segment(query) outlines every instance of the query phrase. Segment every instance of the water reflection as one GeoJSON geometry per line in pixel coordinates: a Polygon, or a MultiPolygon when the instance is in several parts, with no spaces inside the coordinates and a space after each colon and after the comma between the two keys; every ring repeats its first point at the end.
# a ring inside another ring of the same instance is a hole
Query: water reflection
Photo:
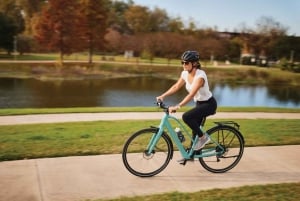
{"type": "Polygon", "coordinates": [[[300,92],[299,87],[292,87],[286,86],[282,86],[280,87],[269,87],[268,94],[271,97],[275,99],[279,102],[281,103],[290,102],[295,105],[299,105],[300,96],[300,92]]]}
{"type": "MultiPolygon", "coordinates": [[[[101,97],[97,97],[102,101],[98,104],[109,106],[151,106],[155,101],[155,97],[159,95],[172,85],[174,81],[164,79],[160,79],[151,77],[138,77],[136,78],[128,78],[116,79],[107,81],[107,85],[108,83],[110,87],[102,91],[105,93],[101,97]]],[[[179,98],[184,96],[184,91],[180,91],[178,95],[168,98],[168,102],[177,102],[181,99],[179,98]]]]}
{"type": "Polygon", "coordinates": [[[226,84],[219,84],[214,87],[213,91],[215,96],[219,103],[220,103],[224,106],[254,106],[277,107],[291,107],[291,108],[300,106],[300,96],[297,87],[279,86],[268,86],[254,85],[256,86],[249,85],[245,85],[233,86],[226,84]]]}
{"type": "MultiPolygon", "coordinates": [[[[0,108],[25,108],[30,107],[34,108],[55,107],[84,107],[107,106],[152,106],[156,96],[160,94],[172,85],[175,81],[150,77],[136,77],[132,78],[126,78],[99,80],[75,80],[53,81],[42,81],[31,79],[0,78],[0,108]]],[[[281,86],[274,87],[270,86],[232,85],[227,84],[211,83],[212,90],[220,106],[256,106],[279,107],[300,107],[300,95],[297,87],[281,86]]],[[[176,103],[186,94],[185,90],[181,90],[177,95],[167,98],[167,102],[171,104],[176,103]]]]}

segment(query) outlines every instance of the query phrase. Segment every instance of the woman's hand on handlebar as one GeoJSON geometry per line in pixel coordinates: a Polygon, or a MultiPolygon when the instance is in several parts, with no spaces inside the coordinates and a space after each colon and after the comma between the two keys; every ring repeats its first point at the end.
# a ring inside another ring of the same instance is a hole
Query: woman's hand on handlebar
{"type": "Polygon", "coordinates": [[[156,98],[157,102],[163,102],[163,98],[164,100],[163,96],[159,96],[157,97],[156,98]]]}
{"type": "Polygon", "coordinates": [[[168,110],[170,114],[171,113],[176,113],[177,110],[181,108],[178,106],[169,106],[168,110]]]}
{"type": "Polygon", "coordinates": [[[162,96],[158,96],[157,98],[156,96],[157,101],[156,103],[159,107],[164,109],[169,113],[175,113],[179,108],[180,110],[180,106],[179,105],[173,106],[168,106],[163,103],[163,98],[162,96]]]}
{"type": "Polygon", "coordinates": [[[166,111],[168,111],[168,106],[164,104],[162,100],[161,99],[160,100],[158,96],[157,98],[156,105],[165,110],[166,111]]]}

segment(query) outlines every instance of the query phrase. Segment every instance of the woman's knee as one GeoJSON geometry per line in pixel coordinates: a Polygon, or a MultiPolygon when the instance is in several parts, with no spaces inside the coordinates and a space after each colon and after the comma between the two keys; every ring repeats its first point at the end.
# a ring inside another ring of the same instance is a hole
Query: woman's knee
{"type": "Polygon", "coordinates": [[[187,114],[188,113],[184,113],[182,116],[182,120],[186,123],[187,123],[189,118],[187,114]]]}

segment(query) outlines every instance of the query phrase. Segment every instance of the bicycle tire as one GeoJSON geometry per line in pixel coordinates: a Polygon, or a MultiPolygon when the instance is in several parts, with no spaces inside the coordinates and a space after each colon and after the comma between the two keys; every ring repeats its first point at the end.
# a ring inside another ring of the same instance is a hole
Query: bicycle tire
{"type": "Polygon", "coordinates": [[[204,147],[207,148],[215,148],[216,155],[214,156],[199,158],[199,161],[203,168],[213,173],[223,173],[228,171],[235,167],[239,162],[242,157],[244,150],[244,139],[242,135],[238,130],[231,126],[225,125],[220,125],[215,127],[214,127],[207,131],[211,138],[211,142],[204,147]],[[223,147],[224,151],[223,153],[220,149],[213,141],[217,142],[223,147]]]}
{"type": "Polygon", "coordinates": [[[149,142],[153,135],[157,134],[158,128],[146,128],[148,129],[143,129],[135,133],[128,139],[124,145],[122,153],[122,159],[125,166],[127,170],[131,173],[136,176],[143,177],[150,177],[158,174],[166,168],[170,161],[173,155],[173,145],[171,140],[169,136],[165,133],[162,134],[155,147],[153,151],[150,155],[147,155],[147,147],[149,142]]]}

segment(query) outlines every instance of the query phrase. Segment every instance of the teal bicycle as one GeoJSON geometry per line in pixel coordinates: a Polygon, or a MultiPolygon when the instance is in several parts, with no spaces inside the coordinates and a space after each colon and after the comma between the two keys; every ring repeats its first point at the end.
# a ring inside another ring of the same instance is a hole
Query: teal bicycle
{"type": "Polygon", "coordinates": [[[199,159],[200,164],[207,170],[214,173],[223,173],[228,171],[235,167],[239,162],[243,155],[245,142],[243,136],[239,130],[239,125],[233,121],[214,122],[216,125],[206,131],[203,129],[206,118],[203,118],[200,128],[203,132],[209,136],[210,142],[201,149],[196,151],[192,150],[198,140],[198,136],[194,136],[188,133],[183,124],[174,116],[169,114],[168,107],[162,102],[158,102],[157,105],[164,110],[165,115],[162,118],[159,127],[151,127],[140,130],[136,132],[125,142],[122,153],[122,160],[127,170],[135,176],[144,177],[149,177],[157,175],[166,168],[173,156],[174,148],[173,141],[184,159],[181,164],[185,165],[187,161],[197,159],[199,159]],[[189,139],[184,144],[175,131],[175,126],[180,128],[186,139],[189,139]]]}

